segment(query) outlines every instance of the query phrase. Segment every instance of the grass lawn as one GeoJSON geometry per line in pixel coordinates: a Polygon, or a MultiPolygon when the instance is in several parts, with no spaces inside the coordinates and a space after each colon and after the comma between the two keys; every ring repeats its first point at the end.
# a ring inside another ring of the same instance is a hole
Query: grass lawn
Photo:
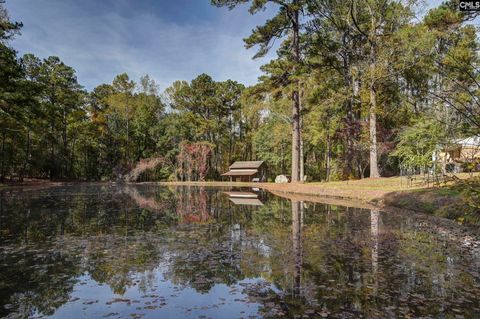
{"type": "MultiPolygon", "coordinates": [[[[305,184],[313,187],[317,187],[323,191],[330,190],[340,195],[348,197],[361,199],[382,206],[391,206],[453,219],[459,222],[471,225],[480,225],[480,210],[477,205],[471,203],[479,197],[473,197],[466,192],[466,188],[471,187],[475,188],[477,184],[473,184],[469,186],[465,183],[452,182],[444,183],[440,185],[428,185],[419,178],[415,180],[408,186],[405,178],[393,177],[389,178],[367,179],[351,181],[344,181],[324,183],[313,183],[305,184]]],[[[466,181],[471,179],[480,177],[480,173],[463,173],[454,175],[459,179],[466,181]]],[[[480,183],[477,188],[480,190],[480,183]]]]}
{"type": "MultiPolygon", "coordinates": [[[[428,186],[424,181],[422,176],[416,176],[410,185],[407,185],[407,177],[397,177],[381,178],[369,179],[369,178],[358,180],[323,182],[317,182],[307,183],[307,185],[314,185],[329,189],[369,191],[401,191],[427,188],[428,186]]],[[[464,180],[474,177],[480,176],[479,172],[471,174],[469,173],[462,173],[454,174],[458,178],[464,180]]],[[[434,185],[430,184],[431,188],[434,185]]]]}

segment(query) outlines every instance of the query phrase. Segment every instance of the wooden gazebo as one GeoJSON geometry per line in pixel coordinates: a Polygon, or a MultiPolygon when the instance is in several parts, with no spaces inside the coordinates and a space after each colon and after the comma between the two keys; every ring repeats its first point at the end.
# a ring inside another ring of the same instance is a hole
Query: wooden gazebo
{"type": "Polygon", "coordinates": [[[255,181],[262,182],[266,180],[266,166],[264,161],[238,161],[230,165],[228,172],[221,175],[230,177],[230,181],[241,182],[250,182],[255,181]]]}

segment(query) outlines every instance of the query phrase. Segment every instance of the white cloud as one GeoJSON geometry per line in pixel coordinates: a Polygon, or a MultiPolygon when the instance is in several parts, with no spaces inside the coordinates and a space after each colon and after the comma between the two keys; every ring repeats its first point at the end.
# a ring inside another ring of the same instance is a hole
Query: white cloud
{"type": "Polygon", "coordinates": [[[157,81],[162,90],[176,80],[189,80],[201,73],[208,73],[217,80],[233,79],[248,85],[254,83],[260,74],[259,67],[273,56],[273,51],[268,58],[257,61],[251,61],[255,50],[245,50],[242,39],[248,35],[254,26],[264,21],[268,16],[269,12],[262,13],[257,16],[250,16],[245,5],[232,11],[210,7],[204,10],[214,10],[215,19],[207,19],[191,21],[175,21],[175,16],[168,21],[155,12],[136,11],[132,2],[115,2],[124,9],[131,11],[124,15],[114,8],[106,11],[98,10],[83,12],[84,7],[69,1],[36,0],[16,0],[6,4],[13,18],[24,22],[23,34],[14,41],[13,46],[23,54],[29,52],[44,58],[50,55],[57,55],[67,64],[75,68],[80,82],[88,89],[102,83],[110,83],[116,74],[126,71],[133,79],[137,79],[142,75],[148,73],[157,81]]]}

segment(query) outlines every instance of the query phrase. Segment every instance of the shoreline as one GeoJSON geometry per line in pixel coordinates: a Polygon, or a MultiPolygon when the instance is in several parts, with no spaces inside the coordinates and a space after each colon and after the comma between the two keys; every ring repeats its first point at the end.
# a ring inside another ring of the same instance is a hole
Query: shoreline
{"type": "MultiPolygon", "coordinates": [[[[293,200],[319,202],[329,204],[371,209],[392,210],[396,211],[400,210],[407,211],[413,214],[417,213],[439,217],[468,226],[479,227],[480,222],[479,218],[469,219],[464,219],[463,212],[468,209],[461,185],[447,185],[432,187],[421,186],[417,185],[409,188],[396,189],[375,187],[368,189],[362,189],[357,186],[363,181],[353,181],[337,182],[342,184],[343,189],[333,186],[329,183],[290,183],[286,184],[264,183],[211,182],[148,182],[139,184],[152,184],[168,186],[192,186],[215,187],[256,187],[270,192],[278,196],[293,200]]],[[[389,178],[381,178],[372,181],[379,183],[389,178]]]]}
{"type": "MultiPolygon", "coordinates": [[[[276,194],[284,194],[301,195],[317,197],[323,197],[342,200],[352,200],[359,201],[365,204],[372,204],[371,201],[375,198],[371,192],[362,192],[363,196],[355,196],[348,191],[324,188],[323,187],[307,183],[288,183],[284,184],[268,183],[240,182],[144,182],[142,183],[130,183],[133,184],[153,184],[167,186],[186,186],[209,187],[243,187],[260,188],[276,194]]],[[[385,192],[386,195],[389,192],[385,192]]]]}
{"type": "Polygon", "coordinates": [[[399,189],[398,185],[392,186],[392,178],[378,178],[380,179],[321,183],[290,183],[286,184],[241,182],[143,182],[136,183],[98,182],[80,182],[64,181],[66,182],[42,180],[30,183],[7,185],[0,185],[0,190],[19,189],[35,189],[49,187],[56,187],[85,184],[96,185],[158,185],[175,187],[180,186],[209,187],[246,187],[259,188],[281,197],[292,200],[305,201],[369,209],[396,210],[400,209],[414,213],[419,213],[441,217],[472,226],[479,227],[480,221],[463,221],[461,214],[465,207],[465,202],[460,191],[454,185],[446,186],[428,187],[419,185],[399,189]],[[386,185],[382,188],[382,183],[386,185]]]}

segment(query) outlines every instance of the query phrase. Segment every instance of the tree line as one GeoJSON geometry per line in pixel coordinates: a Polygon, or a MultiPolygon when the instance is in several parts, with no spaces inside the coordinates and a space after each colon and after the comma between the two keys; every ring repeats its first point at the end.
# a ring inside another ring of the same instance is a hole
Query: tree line
{"type": "Polygon", "coordinates": [[[417,1],[369,0],[266,0],[256,1],[232,0],[211,0],[214,6],[232,8],[249,1],[251,14],[275,7],[275,14],[263,25],[256,27],[245,41],[247,48],[257,47],[255,58],[262,57],[275,46],[277,57],[261,67],[263,73],[257,84],[247,87],[233,80],[217,81],[205,73],[190,81],[176,81],[162,93],[154,80],[146,74],[135,82],[126,74],[119,74],[108,84],[102,84],[87,92],[78,82],[75,70],[56,57],[39,58],[31,54],[21,56],[10,46],[12,37],[19,36],[22,24],[9,19],[4,4],[0,1],[0,89],[1,179],[31,177],[56,179],[107,180],[124,176],[142,159],[161,158],[154,179],[219,179],[222,172],[235,160],[266,160],[271,174],[291,174],[292,180],[332,180],[396,175],[402,168],[423,169],[432,167],[432,154],[440,147],[446,147],[454,138],[480,135],[479,72],[477,29],[470,23],[477,15],[458,11],[458,1],[448,1],[422,15],[417,14],[421,6],[417,1]]]}

